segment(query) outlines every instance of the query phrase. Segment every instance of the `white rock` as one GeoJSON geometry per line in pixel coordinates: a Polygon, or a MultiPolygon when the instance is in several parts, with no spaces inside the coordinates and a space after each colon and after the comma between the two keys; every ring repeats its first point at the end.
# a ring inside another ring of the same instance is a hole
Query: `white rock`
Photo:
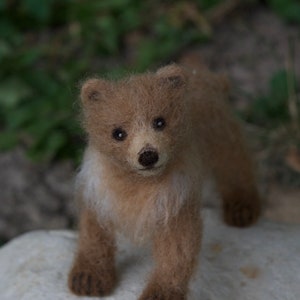
{"type": "MultiPolygon", "coordinates": [[[[225,226],[215,212],[206,209],[203,214],[205,222],[204,237],[201,255],[200,266],[191,283],[189,299],[212,300],[300,300],[300,225],[283,225],[262,221],[257,225],[248,229],[238,229],[225,226]]],[[[58,300],[93,299],[88,297],[78,298],[69,292],[67,286],[67,276],[74,254],[76,243],[76,234],[69,231],[36,231],[24,235],[13,240],[0,249],[0,300],[58,300]]],[[[151,269],[152,262],[145,250],[133,248],[123,241],[120,246],[117,263],[120,280],[118,287],[112,296],[101,298],[108,300],[136,300],[145,285],[148,273],[151,269]]]]}

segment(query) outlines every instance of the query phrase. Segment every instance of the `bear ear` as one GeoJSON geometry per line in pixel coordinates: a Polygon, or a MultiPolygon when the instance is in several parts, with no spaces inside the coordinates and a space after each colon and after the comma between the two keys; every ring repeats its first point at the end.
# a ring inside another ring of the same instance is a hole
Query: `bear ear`
{"type": "Polygon", "coordinates": [[[156,72],[157,76],[158,76],[160,85],[166,85],[171,88],[174,89],[179,89],[185,87],[185,86],[187,82],[187,75],[185,71],[181,67],[176,64],[172,64],[161,68],[156,72]]]}
{"type": "Polygon", "coordinates": [[[94,79],[89,79],[82,84],[81,89],[80,97],[82,102],[84,103],[89,102],[96,102],[102,99],[103,95],[106,94],[109,89],[109,82],[103,79],[102,79],[92,78],[94,79]]]}

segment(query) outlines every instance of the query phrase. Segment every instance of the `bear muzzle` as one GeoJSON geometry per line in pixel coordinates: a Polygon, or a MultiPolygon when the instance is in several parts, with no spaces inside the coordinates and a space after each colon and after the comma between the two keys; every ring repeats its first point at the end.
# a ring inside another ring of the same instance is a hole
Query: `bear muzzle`
{"type": "Polygon", "coordinates": [[[138,161],[141,166],[145,167],[145,169],[149,169],[153,168],[158,161],[159,159],[159,155],[156,149],[155,149],[151,147],[146,147],[141,150],[139,154],[138,161]]]}

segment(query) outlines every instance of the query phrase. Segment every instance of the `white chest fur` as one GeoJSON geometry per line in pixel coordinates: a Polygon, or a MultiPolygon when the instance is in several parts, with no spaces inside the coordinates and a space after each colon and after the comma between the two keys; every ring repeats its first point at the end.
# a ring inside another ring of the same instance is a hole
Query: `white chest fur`
{"type": "Polygon", "coordinates": [[[103,221],[108,220],[112,221],[116,226],[119,229],[135,239],[138,240],[145,236],[144,231],[151,232],[155,230],[157,225],[167,224],[170,217],[177,215],[183,205],[195,191],[195,178],[189,174],[180,170],[170,175],[168,180],[153,186],[146,192],[142,189],[130,192],[130,200],[132,207],[128,209],[128,200],[125,204],[121,196],[117,194],[106,183],[103,172],[103,167],[98,153],[92,149],[88,149],[85,154],[84,161],[77,178],[77,187],[81,192],[85,203],[88,207],[97,212],[99,219],[103,221]],[[139,205],[143,199],[143,205],[139,205]]]}

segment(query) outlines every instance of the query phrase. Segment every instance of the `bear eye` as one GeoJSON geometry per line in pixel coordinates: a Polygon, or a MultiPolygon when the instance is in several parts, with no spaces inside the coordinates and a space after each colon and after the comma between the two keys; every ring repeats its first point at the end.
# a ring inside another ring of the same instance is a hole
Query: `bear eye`
{"type": "Polygon", "coordinates": [[[115,128],[112,132],[112,136],[115,140],[120,141],[124,141],[127,136],[127,135],[126,131],[121,128],[115,128]]]}
{"type": "Polygon", "coordinates": [[[164,129],[166,125],[166,122],[164,118],[160,117],[156,118],[155,118],[152,123],[153,128],[156,130],[160,131],[164,129]]]}

